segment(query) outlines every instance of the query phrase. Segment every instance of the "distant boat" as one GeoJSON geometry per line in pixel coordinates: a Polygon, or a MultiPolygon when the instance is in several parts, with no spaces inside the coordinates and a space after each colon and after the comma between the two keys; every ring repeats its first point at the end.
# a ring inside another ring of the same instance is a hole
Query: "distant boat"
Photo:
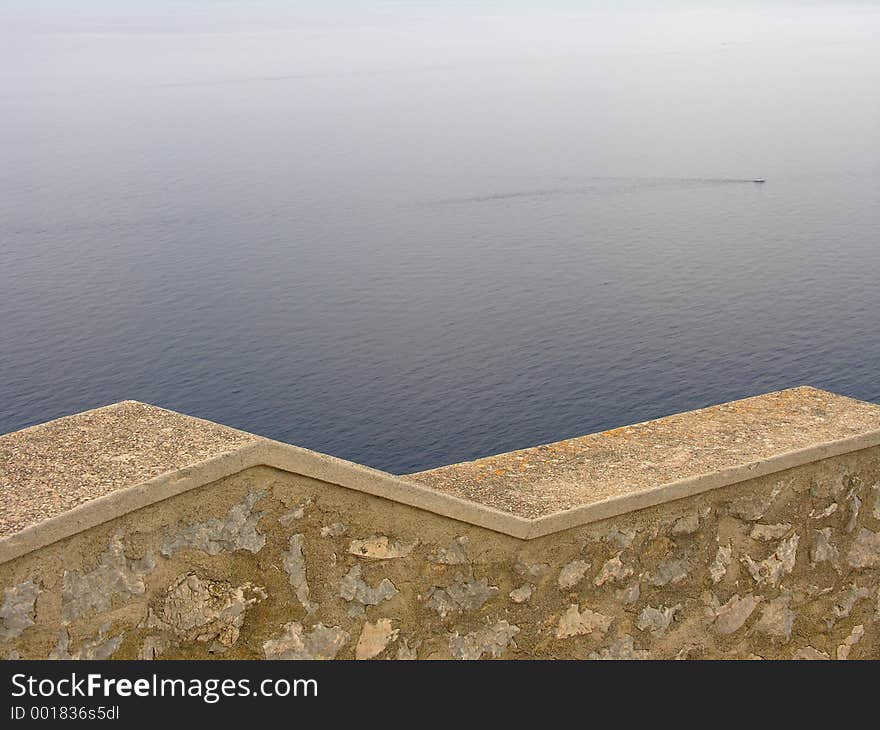
{"type": "Polygon", "coordinates": [[[766,181],[766,180],[762,178],[757,178],[759,179],[753,179],[752,182],[755,183],[765,183],[766,181]]]}

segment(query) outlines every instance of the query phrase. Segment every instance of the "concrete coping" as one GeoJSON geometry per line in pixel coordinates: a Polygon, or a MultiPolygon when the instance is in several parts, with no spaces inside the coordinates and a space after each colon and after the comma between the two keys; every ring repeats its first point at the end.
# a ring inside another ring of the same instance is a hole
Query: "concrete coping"
{"type": "Polygon", "coordinates": [[[9,560],[122,515],[256,466],[269,466],[408,505],[522,539],[530,539],[846,453],[880,445],[880,406],[803,386],[643,423],[401,477],[329,456],[139,402],[126,401],[0,436],[0,563],[9,560]]]}

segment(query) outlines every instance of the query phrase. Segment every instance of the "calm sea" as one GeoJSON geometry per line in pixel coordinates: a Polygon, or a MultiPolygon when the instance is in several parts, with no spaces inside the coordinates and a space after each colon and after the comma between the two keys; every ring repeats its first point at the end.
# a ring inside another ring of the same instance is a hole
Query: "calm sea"
{"type": "Polygon", "coordinates": [[[798,384],[810,384],[880,402],[880,8],[877,4],[611,3],[339,3],[141,2],[28,3],[12,0],[0,13],[0,433],[122,399],[138,399],[399,473],[573,436],[798,384]]]}

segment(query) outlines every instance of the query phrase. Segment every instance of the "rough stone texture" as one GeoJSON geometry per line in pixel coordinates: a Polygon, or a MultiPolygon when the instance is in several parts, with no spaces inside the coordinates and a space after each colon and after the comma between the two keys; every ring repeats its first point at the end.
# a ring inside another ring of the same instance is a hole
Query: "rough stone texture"
{"type": "Polygon", "coordinates": [[[340,582],[340,596],[343,600],[354,603],[354,615],[361,613],[364,606],[374,606],[395,596],[398,592],[394,584],[388,578],[384,578],[375,586],[370,586],[362,577],[362,570],[360,565],[354,565],[340,582]]]}
{"type": "Polygon", "coordinates": [[[318,606],[310,601],[310,591],[307,579],[305,561],[303,551],[304,537],[301,533],[290,536],[289,543],[289,550],[283,555],[283,565],[289,576],[297,598],[307,613],[313,613],[317,610],[318,606]]]}
{"type": "Polygon", "coordinates": [[[100,555],[98,565],[93,570],[83,573],[72,571],[64,571],[62,594],[62,621],[69,623],[86,614],[108,610],[114,597],[122,597],[142,594],[145,590],[144,577],[156,567],[152,552],[148,552],[145,558],[133,561],[126,559],[121,536],[115,535],[111,539],[107,550],[100,555]]]}
{"type": "Polygon", "coordinates": [[[536,517],[695,476],[758,461],[814,444],[844,438],[858,432],[880,429],[880,407],[803,386],[643,423],[413,474],[411,478],[430,487],[527,517],[536,517]]]}
{"type": "Polygon", "coordinates": [[[608,629],[613,619],[593,611],[588,608],[581,610],[577,604],[571,604],[559,620],[556,630],[556,637],[561,639],[579,635],[589,634],[595,631],[603,632],[608,629]]]}
{"type": "Polygon", "coordinates": [[[405,557],[411,553],[416,544],[405,545],[392,542],[386,535],[379,535],[364,539],[356,539],[351,541],[348,552],[359,557],[382,560],[392,559],[405,557]]]}
{"type": "Polygon", "coordinates": [[[400,630],[394,629],[390,619],[384,618],[373,623],[367,622],[365,623],[355,648],[355,659],[362,660],[371,659],[382,653],[392,641],[397,638],[400,630]]]}
{"type": "Polygon", "coordinates": [[[308,633],[299,622],[286,623],[280,635],[263,643],[264,658],[271,659],[298,660],[325,660],[334,659],[350,638],[349,634],[338,627],[327,627],[319,623],[308,633]]]}
{"type": "Polygon", "coordinates": [[[880,478],[880,448],[874,447],[531,540],[522,540],[356,491],[266,467],[256,467],[133,512],[0,565],[0,657],[110,657],[123,659],[290,658],[388,659],[521,658],[597,659],[688,658],[879,658],[880,520],[873,513],[880,478]]]}
{"type": "Polygon", "coordinates": [[[79,649],[72,653],[70,651],[70,638],[67,628],[62,628],[59,633],[58,640],[53,650],[49,653],[48,658],[55,660],[105,660],[111,658],[118,649],[124,638],[122,634],[112,637],[107,636],[110,625],[106,622],[99,630],[98,634],[94,637],[84,640],[79,649]]]}
{"type": "Polygon", "coordinates": [[[438,613],[443,618],[450,614],[477,610],[498,592],[498,587],[488,585],[488,580],[484,578],[478,580],[466,579],[460,573],[455,575],[453,582],[445,588],[433,587],[430,591],[426,605],[438,613]]]}
{"type": "Polygon", "coordinates": [[[143,626],[147,628],[170,631],[183,641],[214,642],[210,650],[221,653],[236,643],[248,608],[266,597],[264,590],[247,583],[241,586],[232,586],[229,582],[204,579],[191,573],[180,577],[167,591],[163,602],[154,613],[151,609],[143,626]]]}
{"type": "Polygon", "coordinates": [[[500,657],[512,642],[513,638],[519,633],[519,627],[509,624],[506,620],[502,620],[490,627],[486,627],[460,637],[456,632],[450,639],[450,650],[453,657],[462,660],[478,660],[486,654],[496,657],[500,657]]]}
{"type": "Polygon", "coordinates": [[[880,561],[880,534],[872,531],[866,528],[862,528],[859,532],[848,554],[847,558],[850,565],[855,568],[868,568],[876,566],[880,561]]]}
{"type": "Polygon", "coordinates": [[[0,537],[8,535],[126,486],[142,482],[166,472],[187,467],[259,440],[257,436],[134,401],[126,401],[106,407],[65,417],[20,431],[0,436],[0,537]]]}
{"type": "Polygon", "coordinates": [[[20,635],[25,629],[34,624],[35,604],[40,589],[30,579],[4,590],[4,599],[0,611],[0,640],[7,641],[14,639],[20,635]]]}
{"type": "Polygon", "coordinates": [[[265,495],[264,491],[250,492],[243,502],[232,507],[223,521],[213,518],[205,522],[187,526],[176,533],[170,534],[163,542],[161,550],[163,555],[169,556],[182,549],[197,549],[212,555],[231,550],[246,550],[256,554],[265,544],[266,538],[256,528],[262,513],[253,511],[255,504],[265,495]]]}
{"type": "Polygon", "coordinates": [[[582,580],[590,567],[589,563],[581,559],[577,559],[570,562],[563,566],[557,579],[558,586],[565,591],[572,588],[582,580]]]}
{"type": "Polygon", "coordinates": [[[763,598],[759,596],[751,596],[741,597],[735,593],[727,602],[715,608],[713,626],[716,632],[723,635],[732,634],[741,628],[751,615],[763,598]]]}

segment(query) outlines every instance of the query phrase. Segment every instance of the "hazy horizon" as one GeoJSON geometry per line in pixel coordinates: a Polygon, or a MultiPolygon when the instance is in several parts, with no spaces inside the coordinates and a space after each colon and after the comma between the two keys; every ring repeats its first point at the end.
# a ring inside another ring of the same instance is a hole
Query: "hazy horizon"
{"type": "Polygon", "coordinates": [[[172,3],[7,2],[0,9],[0,258],[0,433],[125,398],[143,400],[396,472],[426,468],[805,383],[880,402],[880,205],[880,6],[875,3],[608,3],[432,3],[172,3]]]}

